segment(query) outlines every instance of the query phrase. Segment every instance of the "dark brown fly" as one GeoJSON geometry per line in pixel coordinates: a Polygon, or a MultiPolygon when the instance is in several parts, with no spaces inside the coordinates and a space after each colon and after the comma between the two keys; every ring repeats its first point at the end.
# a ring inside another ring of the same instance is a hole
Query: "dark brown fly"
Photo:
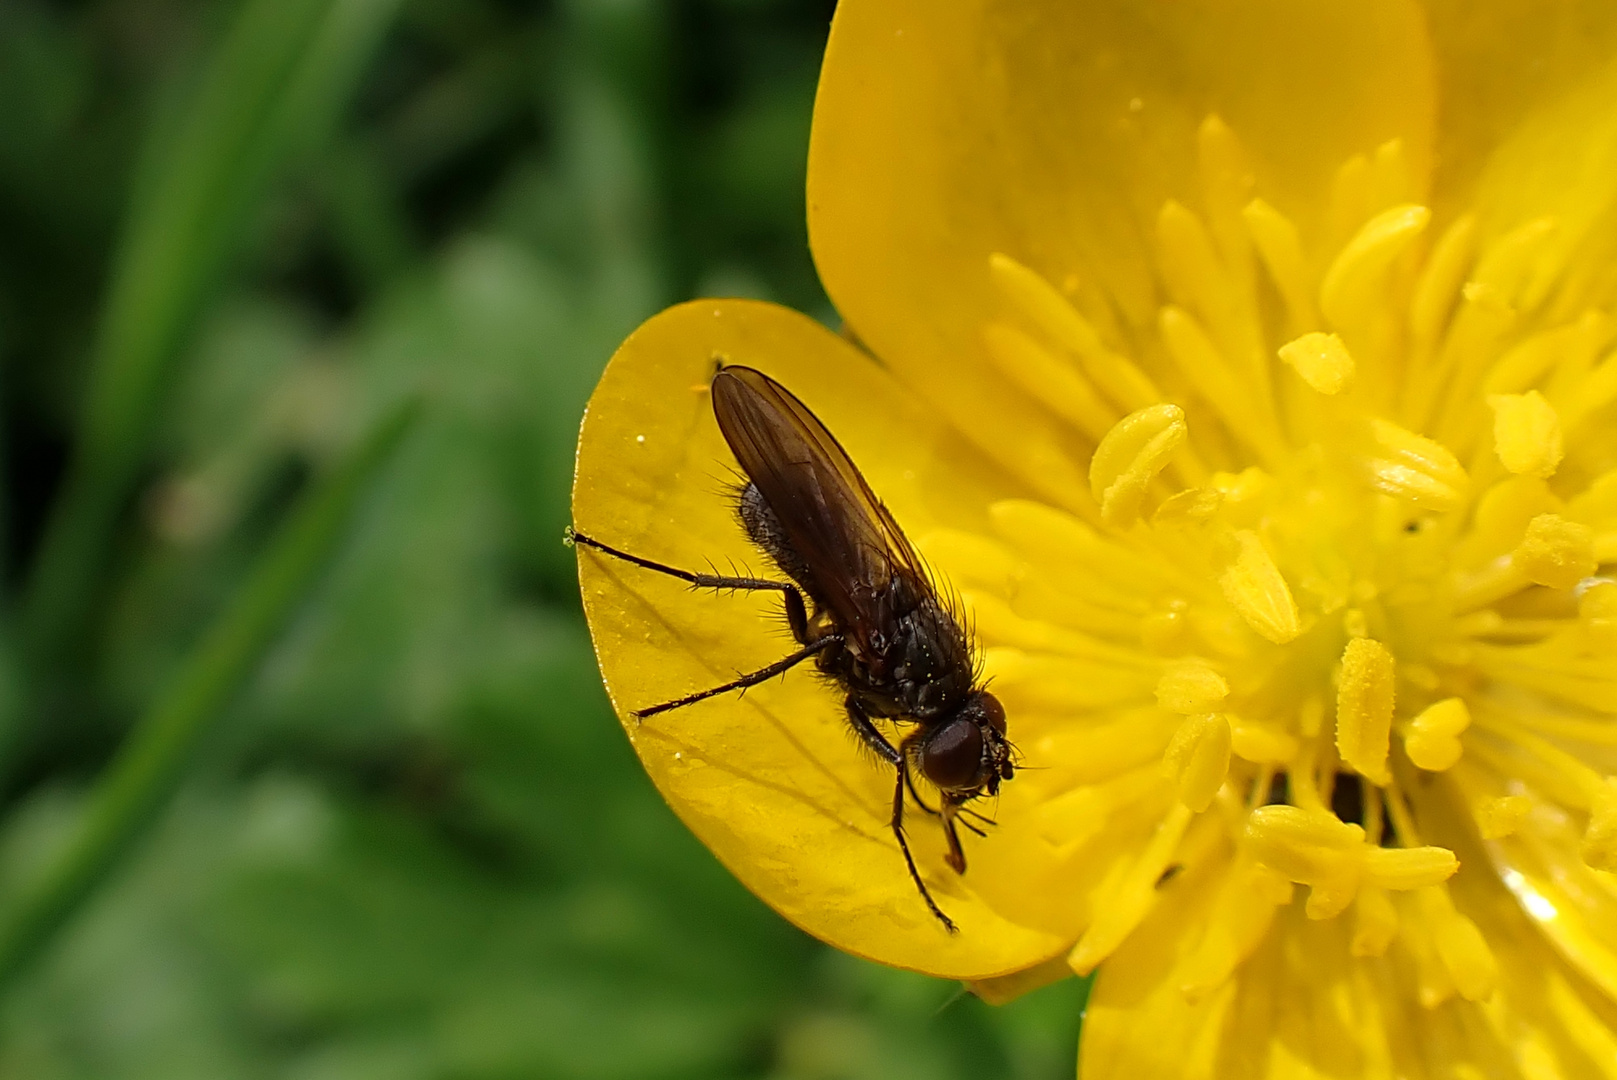
{"type": "Polygon", "coordinates": [[[747,533],[789,581],[693,573],[628,554],[574,530],[572,540],[615,558],[707,588],[780,591],[791,632],[801,647],[781,660],[722,685],[636,711],[642,719],[763,682],[813,657],[818,670],[842,687],[848,721],[863,744],[895,769],[891,825],[913,881],[933,914],[952,932],[956,927],[934,902],[917,869],[905,835],[903,819],[906,792],[922,810],[939,818],[948,844],[947,863],[960,874],[967,868],[956,825],[976,831],[967,802],[991,794],[1014,773],[1003,708],[994,696],[979,686],[971,642],[958,615],[940,594],[921,559],[836,439],[794,395],[757,370],[732,365],[717,372],[710,387],[717,424],[748,480],[738,495],[738,517],[747,533]],[[917,774],[939,790],[940,806],[933,810],[915,791],[917,774]],[[895,746],[875,722],[894,722],[903,734],[895,746]]]}

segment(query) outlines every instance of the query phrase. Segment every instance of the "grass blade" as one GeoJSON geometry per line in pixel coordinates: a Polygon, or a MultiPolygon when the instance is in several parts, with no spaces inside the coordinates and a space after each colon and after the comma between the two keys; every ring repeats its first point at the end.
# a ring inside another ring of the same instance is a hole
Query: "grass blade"
{"type": "Polygon", "coordinates": [[[247,0],[209,63],[200,86],[170,130],[152,139],[136,189],[97,338],[85,405],[71,466],[46,530],[22,606],[23,630],[33,668],[53,665],[73,643],[93,602],[111,530],[140,470],[166,387],[191,330],[243,243],[259,206],[284,167],[316,146],[330,131],[396,8],[399,0],[247,0]]]}
{"type": "Polygon", "coordinates": [[[418,409],[413,399],[386,416],[371,430],[349,460],[310,491],[283,524],[227,608],[139,722],[90,795],[77,830],[64,849],[0,921],[0,989],[8,985],[74,913],[147,828],[181,781],[195,745],[224,713],[235,692],[271,646],[338,546],[356,505],[408,429],[418,409]]]}

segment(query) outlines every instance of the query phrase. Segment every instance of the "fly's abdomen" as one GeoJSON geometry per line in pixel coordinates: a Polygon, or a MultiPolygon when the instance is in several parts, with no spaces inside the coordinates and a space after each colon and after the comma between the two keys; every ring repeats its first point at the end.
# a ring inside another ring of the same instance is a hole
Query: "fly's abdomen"
{"type": "Polygon", "coordinates": [[[813,596],[812,582],[807,566],[791,545],[777,515],[764,498],[756,484],[749,482],[742,489],[737,500],[737,514],[750,539],[768,555],[775,565],[813,596]]]}

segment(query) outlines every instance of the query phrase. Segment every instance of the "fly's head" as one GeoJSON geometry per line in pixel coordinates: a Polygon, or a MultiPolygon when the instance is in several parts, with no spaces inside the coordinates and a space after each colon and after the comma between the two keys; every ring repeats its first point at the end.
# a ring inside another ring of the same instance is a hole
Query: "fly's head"
{"type": "Polygon", "coordinates": [[[1011,745],[1007,739],[1004,709],[995,697],[986,690],[973,691],[955,712],[936,723],[923,739],[919,755],[920,769],[928,780],[944,792],[955,795],[997,794],[1000,783],[1014,776],[1011,745]]]}

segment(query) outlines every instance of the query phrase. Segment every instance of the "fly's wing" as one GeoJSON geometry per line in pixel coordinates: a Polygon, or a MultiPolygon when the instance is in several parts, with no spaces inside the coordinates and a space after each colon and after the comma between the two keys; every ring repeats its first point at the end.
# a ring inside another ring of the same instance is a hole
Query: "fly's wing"
{"type": "Polygon", "coordinates": [[[802,583],[816,601],[828,608],[845,631],[857,636],[864,625],[881,625],[885,614],[880,608],[896,575],[920,595],[931,591],[923,565],[898,526],[833,435],[796,397],[760,371],[733,365],[720,370],[712,382],[713,407],[720,429],[742,468],[773,511],[810,580],[802,583]]]}

